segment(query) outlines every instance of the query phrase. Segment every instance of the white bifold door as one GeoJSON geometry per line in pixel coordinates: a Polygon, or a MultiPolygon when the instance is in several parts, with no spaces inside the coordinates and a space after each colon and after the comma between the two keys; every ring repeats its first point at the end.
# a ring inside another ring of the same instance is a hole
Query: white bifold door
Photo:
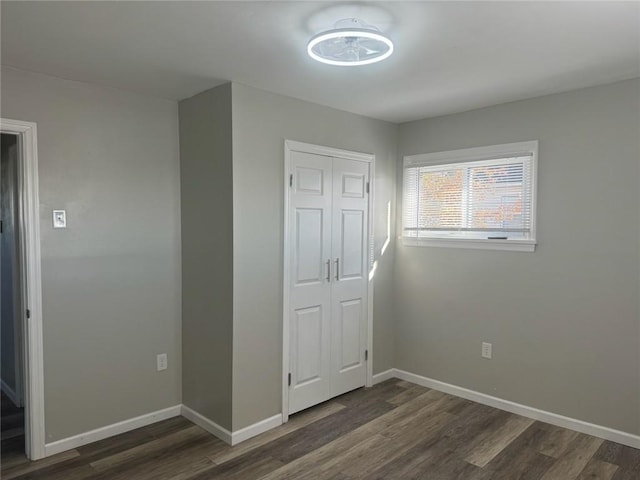
{"type": "Polygon", "coordinates": [[[368,197],[369,163],[294,151],[290,158],[291,178],[289,192],[289,294],[289,336],[290,342],[289,413],[293,413],[365,385],[366,374],[368,260],[368,197]]]}

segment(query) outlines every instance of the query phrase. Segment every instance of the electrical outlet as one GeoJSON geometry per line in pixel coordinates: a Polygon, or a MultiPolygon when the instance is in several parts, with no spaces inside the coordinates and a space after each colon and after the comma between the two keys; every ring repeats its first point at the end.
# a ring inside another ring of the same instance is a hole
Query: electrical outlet
{"type": "Polygon", "coordinates": [[[482,342],[482,346],[481,355],[483,358],[490,359],[492,358],[492,343],[482,342]]]}
{"type": "Polygon", "coordinates": [[[157,371],[162,371],[167,369],[168,367],[168,360],[167,355],[168,354],[164,353],[162,354],[158,354],[157,357],[157,371]]]}

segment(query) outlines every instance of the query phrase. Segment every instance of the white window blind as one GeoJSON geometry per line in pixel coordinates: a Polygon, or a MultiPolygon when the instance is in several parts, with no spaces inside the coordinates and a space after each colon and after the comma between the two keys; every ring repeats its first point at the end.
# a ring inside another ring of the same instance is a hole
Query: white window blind
{"type": "Polygon", "coordinates": [[[404,178],[403,233],[405,238],[465,239],[507,241],[535,240],[535,225],[534,190],[535,155],[533,151],[500,154],[500,146],[454,152],[449,152],[453,158],[461,156],[465,160],[447,161],[447,152],[405,158],[404,178]],[[488,149],[494,152],[489,159],[486,155],[488,149]],[[474,150],[482,158],[473,159],[474,150]],[[436,157],[430,162],[429,157],[436,157]],[[456,154],[464,151],[464,155],[456,154]]]}

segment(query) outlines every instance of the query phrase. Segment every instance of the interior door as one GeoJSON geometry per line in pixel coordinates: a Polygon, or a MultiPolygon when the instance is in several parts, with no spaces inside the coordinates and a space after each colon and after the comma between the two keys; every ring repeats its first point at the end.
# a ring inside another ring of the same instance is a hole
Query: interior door
{"type": "Polygon", "coordinates": [[[366,384],[367,303],[368,185],[369,163],[294,151],[290,156],[289,239],[289,350],[290,354],[289,413],[294,413],[366,384]]]}
{"type": "Polygon", "coordinates": [[[290,368],[289,413],[293,413],[326,400],[331,396],[331,323],[331,278],[330,274],[331,260],[331,241],[332,163],[330,157],[298,152],[291,152],[291,170],[292,176],[289,213],[290,237],[290,306],[289,310],[290,368]]]}
{"type": "Polygon", "coordinates": [[[364,385],[366,380],[366,363],[365,355],[367,338],[368,240],[368,197],[367,186],[369,179],[369,164],[364,162],[335,158],[333,162],[332,229],[332,260],[334,264],[331,299],[332,306],[331,349],[332,366],[331,379],[331,396],[337,396],[364,385]]]}

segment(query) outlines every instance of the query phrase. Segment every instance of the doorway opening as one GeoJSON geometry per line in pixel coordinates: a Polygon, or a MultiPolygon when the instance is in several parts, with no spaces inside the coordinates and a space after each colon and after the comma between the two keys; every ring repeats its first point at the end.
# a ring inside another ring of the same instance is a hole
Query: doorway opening
{"type": "Polygon", "coordinates": [[[45,457],[43,350],[41,300],[41,278],[36,124],[1,118],[0,123],[0,148],[1,152],[0,173],[0,273],[1,352],[0,383],[2,413],[1,450],[3,468],[9,463],[39,459],[45,457]]]}
{"type": "Polygon", "coordinates": [[[0,380],[1,402],[1,427],[0,432],[3,461],[10,457],[24,456],[25,449],[24,408],[22,341],[23,337],[21,275],[19,248],[20,243],[18,226],[19,222],[17,179],[18,155],[18,135],[1,133],[0,138],[0,317],[0,380]]]}

